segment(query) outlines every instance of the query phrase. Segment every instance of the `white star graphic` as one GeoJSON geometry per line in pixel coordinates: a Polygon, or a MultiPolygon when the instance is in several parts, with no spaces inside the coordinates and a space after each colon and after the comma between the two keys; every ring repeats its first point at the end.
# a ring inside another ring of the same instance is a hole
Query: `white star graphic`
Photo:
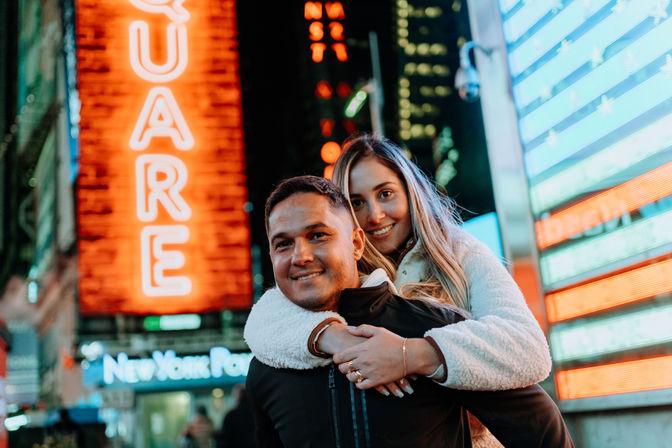
{"type": "Polygon", "coordinates": [[[567,40],[568,39],[563,39],[560,48],[556,51],[558,51],[558,54],[564,55],[569,54],[571,41],[567,40]]]}
{"type": "Polygon", "coordinates": [[[552,13],[556,13],[563,8],[563,4],[562,0],[553,0],[551,5],[551,9],[552,13]]]}
{"type": "Polygon", "coordinates": [[[620,13],[624,11],[627,5],[627,4],[626,0],[617,0],[617,1],[616,5],[610,10],[614,13],[620,13]]]}
{"type": "Polygon", "coordinates": [[[578,96],[576,92],[577,91],[572,90],[569,94],[569,102],[571,106],[575,107],[578,103],[578,96]]]}
{"type": "Polygon", "coordinates": [[[540,91],[540,98],[543,102],[551,98],[552,94],[552,92],[551,88],[547,85],[543,85],[540,91]]]}
{"type": "Polygon", "coordinates": [[[666,77],[667,78],[671,78],[672,76],[672,55],[668,54],[666,56],[666,61],[665,65],[662,66],[660,70],[666,77]]]}
{"type": "Polygon", "coordinates": [[[541,39],[537,36],[535,36],[532,42],[534,46],[535,47],[539,48],[542,44],[542,43],[541,39]]]}
{"type": "Polygon", "coordinates": [[[624,64],[626,69],[628,73],[633,73],[635,70],[637,63],[635,56],[630,49],[627,52],[627,56],[624,64]]]}
{"type": "Polygon", "coordinates": [[[601,103],[597,106],[597,108],[602,114],[604,116],[608,115],[613,113],[612,107],[614,100],[609,98],[605,95],[602,95],[601,99],[601,103]]]}
{"type": "Polygon", "coordinates": [[[670,0],[658,0],[651,13],[650,12],[650,16],[654,18],[654,25],[658,25],[662,20],[667,18],[668,16],[666,9],[669,6],[670,0]]]}
{"type": "Polygon", "coordinates": [[[596,67],[604,61],[603,54],[604,56],[604,49],[600,49],[596,47],[593,47],[593,49],[591,57],[591,64],[594,69],[596,67]]]}
{"type": "Polygon", "coordinates": [[[557,133],[553,130],[555,129],[550,129],[548,133],[548,135],[545,140],[545,143],[550,147],[556,146],[558,143],[557,133]]]}

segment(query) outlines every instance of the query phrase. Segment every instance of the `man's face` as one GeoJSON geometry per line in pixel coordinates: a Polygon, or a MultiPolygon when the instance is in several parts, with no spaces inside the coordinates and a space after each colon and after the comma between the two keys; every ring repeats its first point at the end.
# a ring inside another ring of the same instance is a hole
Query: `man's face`
{"type": "Polygon", "coordinates": [[[338,304],[340,292],[345,288],[359,287],[359,281],[356,262],[361,256],[364,246],[364,235],[362,229],[355,229],[347,209],[333,209],[327,198],[316,193],[297,193],[275,205],[268,219],[268,230],[271,260],[276,281],[283,294],[296,304],[309,310],[335,310],[338,304]]]}

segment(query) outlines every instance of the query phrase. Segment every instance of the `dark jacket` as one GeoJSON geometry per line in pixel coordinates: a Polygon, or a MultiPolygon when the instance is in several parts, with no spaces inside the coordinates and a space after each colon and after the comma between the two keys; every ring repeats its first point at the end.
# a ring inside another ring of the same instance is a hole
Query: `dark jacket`
{"type": "MultiPolygon", "coordinates": [[[[255,418],[257,441],[263,447],[471,447],[471,440],[466,409],[478,417],[506,447],[572,447],[572,443],[559,411],[549,396],[537,385],[515,390],[491,392],[460,391],[442,387],[423,377],[411,383],[415,392],[400,399],[392,396],[386,397],[373,390],[359,391],[333,366],[303,371],[272,368],[252,359],[247,379],[247,388],[255,418]]],[[[426,330],[463,320],[462,316],[445,308],[436,307],[420,301],[409,301],[393,295],[386,283],[376,287],[343,290],[338,311],[351,325],[368,324],[384,327],[404,337],[422,337],[426,330]]]]}

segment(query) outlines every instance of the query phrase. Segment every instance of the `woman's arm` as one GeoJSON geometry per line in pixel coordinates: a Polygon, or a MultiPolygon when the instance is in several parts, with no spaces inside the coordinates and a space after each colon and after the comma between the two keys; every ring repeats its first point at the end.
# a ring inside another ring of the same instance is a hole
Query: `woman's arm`
{"type": "Polygon", "coordinates": [[[279,289],[274,288],[265,292],[260,299],[252,308],[244,329],[244,338],[257,359],[269,366],[279,368],[289,368],[304,370],[326,365],[332,360],[310,354],[308,344],[309,338],[314,329],[326,320],[330,320],[345,324],[345,320],[337,313],[328,311],[318,312],[309,311],[295,304],[285,297],[279,289]]]}
{"type": "Polygon", "coordinates": [[[462,248],[466,253],[461,262],[468,279],[473,319],[427,331],[425,336],[434,340],[441,351],[447,367],[447,379],[439,384],[458,389],[481,390],[500,390],[523,387],[539,382],[547,377],[551,368],[551,359],[546,338],[528,307],[520,290],[501,262],[487,247],[465,232],[460,232],[462,248]]]}

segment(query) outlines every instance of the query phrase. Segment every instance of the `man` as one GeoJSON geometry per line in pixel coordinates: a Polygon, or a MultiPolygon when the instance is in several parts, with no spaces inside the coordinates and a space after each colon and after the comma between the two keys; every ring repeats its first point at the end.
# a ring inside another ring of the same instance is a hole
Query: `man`
{"type": "MultiPolygon", "coordinates": [[[[413,385],[414,393],[401,399],[358,390],[332,366],[305,371],[270,368],[253,359],[248,375],[247,386],[255,419],[257,441],[260,446],[274,446],[451,447],[470,447],[471,443],[466,409],[477,416],[501,442],[508,446],[572,447],[571,440],[557,408],[549,397],[537,386],[511,391],[485,392],[459,391],[441,387],[426,378],[420,378],[413,385]]],[[[266,225],[276,283],[285,296],[298,305],[311,310],[337,310],[352,326],[366,323],[387,328],[403,337],[421,337],[426,329],[464,320],[457,312],[418,301],[406,300],[392,294],[386,281],[371,287],[367,280],[361,287],[356,264],[364,249],[364,234],[353,222],[347,201],[334,185],[322,178],[303,176],[285,181],[271,194],[266,205],[266,225]]]]}

